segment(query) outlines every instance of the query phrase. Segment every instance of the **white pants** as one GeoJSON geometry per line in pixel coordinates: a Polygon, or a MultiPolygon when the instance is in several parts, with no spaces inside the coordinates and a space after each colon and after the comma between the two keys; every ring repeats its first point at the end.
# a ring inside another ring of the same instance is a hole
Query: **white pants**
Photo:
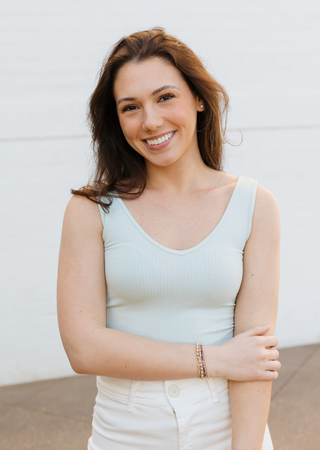
{"type": "MultiPolygon", "coordinates": [[[[197,378],[171,381],[142,382],[97,376],[97,382],[98,392],[94,409],[92,428],[92,434],[88,442],[88,450],[222,450],[231,450],[231,414],[228,387],[228,380],[219,378],[213,378],[201,380],[197,378]]],[[[274,450],[268,428],[266,428],[262,450],[274,450]]]]}

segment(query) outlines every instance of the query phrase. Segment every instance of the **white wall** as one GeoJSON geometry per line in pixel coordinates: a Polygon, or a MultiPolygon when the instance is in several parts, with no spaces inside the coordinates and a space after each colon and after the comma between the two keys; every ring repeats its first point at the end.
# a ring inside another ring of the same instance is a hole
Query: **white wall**
{"type": "Polygon", "coordinates": [[[56,316],[56,281],[58,252],[63,212],[70,195],[68,189],[86,184],[90,157],[90,138],[85,123],[86,102],[93,89],[97,72],[108,49],[122,36],[141,29],[162,26],[188,44],[202,57],[209,69],[226,88],[230,96],[232,110],[229,117],[230,139],[239,143],[240,135],[234,129],[241,128],[245,142],[239,147],[227,146],[226,170],[236,175],[248,175],[273,192],[279,201],[282,217],[282,270],[279,317],[277,331],[281,347],[320,342],[319,222],[320,72],[320,29],[319,24],[320,4],[315,0],[279,1],[235,0],[170,1],[152,2],[148,0],[123,1],[81,0],[2,0],[0,12],[1,67],[0,78],[1,111],[0,116],[1,174],[1,224],[0,385],[64,376],[72,373],[60,342],[56,316]]]}

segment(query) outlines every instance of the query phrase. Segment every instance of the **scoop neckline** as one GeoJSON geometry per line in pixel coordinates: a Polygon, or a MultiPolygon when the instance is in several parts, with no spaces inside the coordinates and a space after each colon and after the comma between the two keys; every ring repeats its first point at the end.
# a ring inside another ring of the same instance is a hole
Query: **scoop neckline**
{"type": "Polygon", "coordinates": [[[178,250],[172,249],[161,244],[154,239],[148,234],[145,231],[139,224],[133,216],[123,201],[120,197],[116,197],[120,204],[124,210],[127,216],[140,233],[151,243],[162,250],[173,254],[180,255],[184,255],[192,252],[197,250],[203,246],[219,229],[223,223],[233,202],[234,202],[235,195],[238,189],[239,183],[242,176],[238,176],[236,183],[231,196],[224,212],[222,216],[219,221],[215,227],[201,242],[194,246],[188,249],[182,250],[178,250]]]}

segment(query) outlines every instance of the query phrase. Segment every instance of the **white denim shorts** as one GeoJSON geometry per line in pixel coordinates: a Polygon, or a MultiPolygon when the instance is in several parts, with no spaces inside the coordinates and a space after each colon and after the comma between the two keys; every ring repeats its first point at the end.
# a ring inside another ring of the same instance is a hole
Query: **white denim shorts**
{"type": "MultiPolygon", "coordinates": [[[[92,427],[92,434],[88,442],[88,450],[220,450],[231,450],[231,415],[228,386],[228,380],[219,378],[201,379],[188,379],[169,381],[143,382],[97,376],[97,382],[98,392],[94,409],[92,427]]],[[[262,450],[274,450],[267,425],[262,450]]]]}

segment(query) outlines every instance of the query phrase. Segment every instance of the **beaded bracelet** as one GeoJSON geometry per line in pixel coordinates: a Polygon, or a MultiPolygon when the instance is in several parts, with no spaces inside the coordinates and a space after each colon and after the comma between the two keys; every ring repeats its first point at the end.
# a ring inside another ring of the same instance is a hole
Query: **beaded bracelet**
{"type": "Polygon", "coordinates": [[[205,356],[203,346],[200,344],[196,343],[196,351],[198,362],[198,377],[202,379],[207,378],[209,378],[209,374],[207,368],[205,356]]]}

